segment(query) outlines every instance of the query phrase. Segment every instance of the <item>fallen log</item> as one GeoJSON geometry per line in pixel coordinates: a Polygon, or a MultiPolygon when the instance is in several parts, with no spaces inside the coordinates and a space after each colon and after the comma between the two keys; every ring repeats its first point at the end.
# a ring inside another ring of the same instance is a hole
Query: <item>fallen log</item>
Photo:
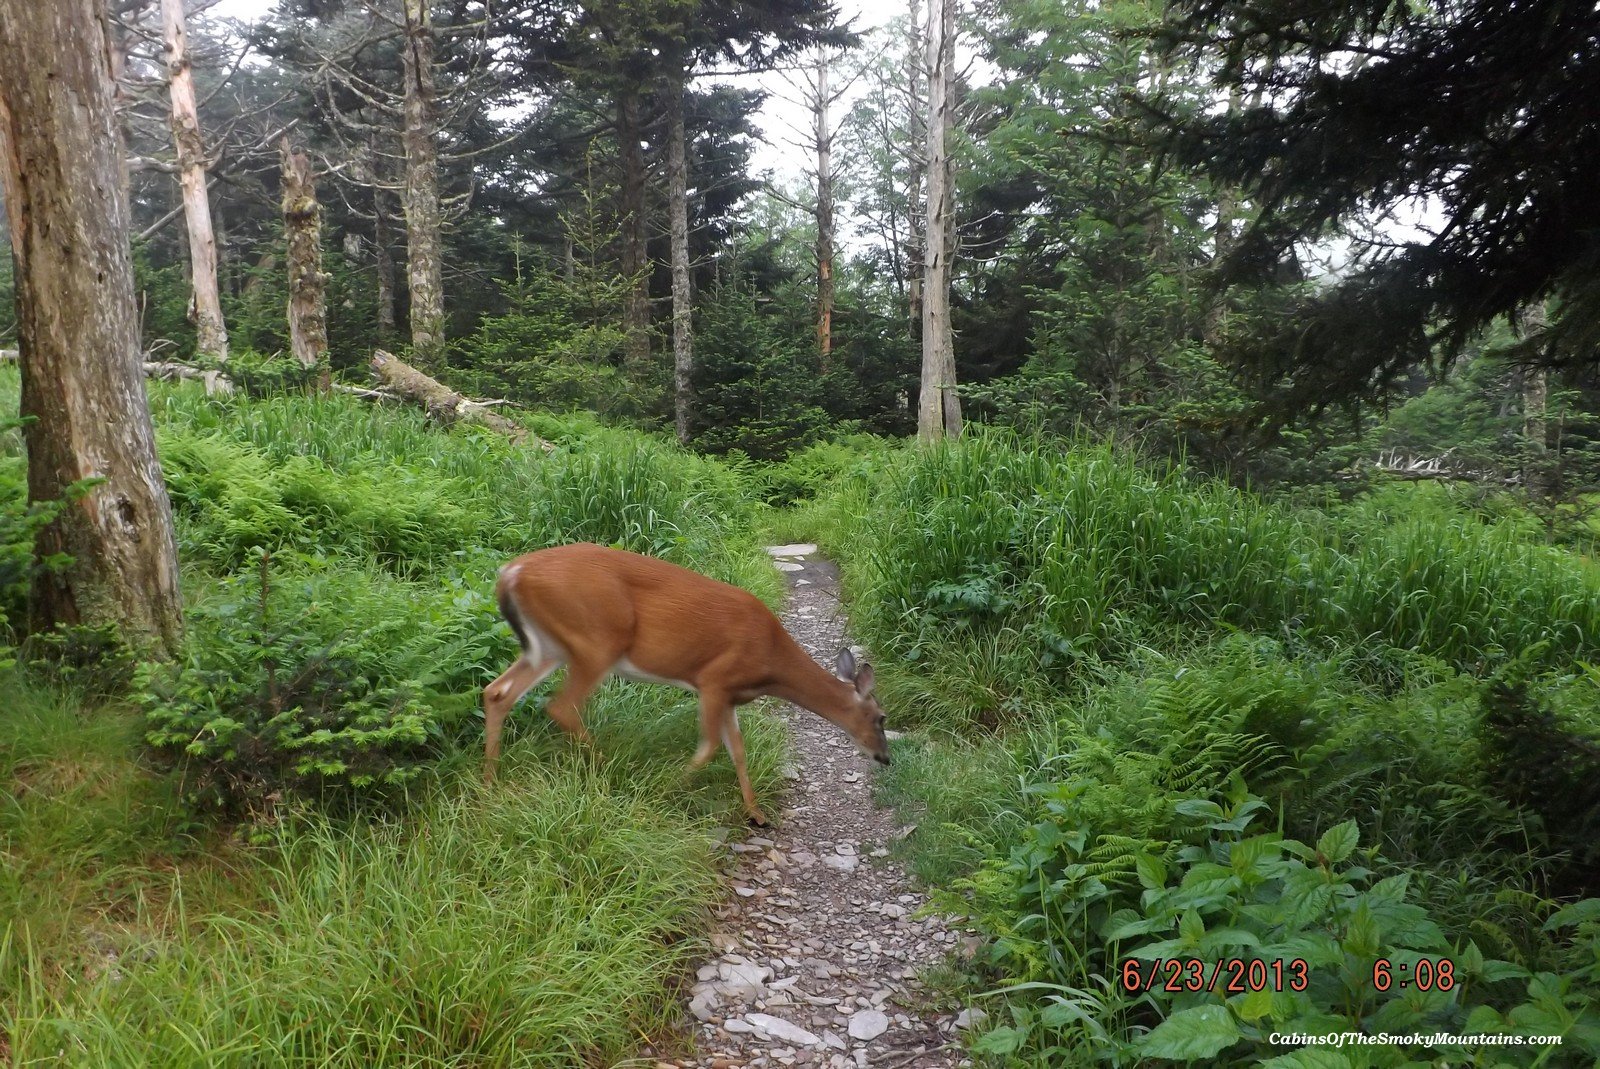
{"type": "MultiPolygon", "coordinates": [[[[380,349],[374,351],[370,364],[371,369],[380,381],[396,394],[421,406],[434,419],[445,426],[460,421],[479,423],[504,434],[514,442],[520,442],[529,436],[527,429],[491,410],[488,404],[471,400],[434,379],[390,353],[380,349]]],[[[547,450],[555,448],[551,443],[535,438],[536,444],[547,450]]]]}

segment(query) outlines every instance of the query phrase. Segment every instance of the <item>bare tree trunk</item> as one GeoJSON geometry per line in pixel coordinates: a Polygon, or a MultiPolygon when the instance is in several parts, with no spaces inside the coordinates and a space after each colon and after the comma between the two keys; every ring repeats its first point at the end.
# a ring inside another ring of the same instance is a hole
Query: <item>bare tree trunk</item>
{"type": "Polygon", "coordinates": [[[922,17],[920,0],[908,0],[907,47],[908,120],[909,124],[908,153],[906,270],[910,332],[914,340],[919,335],[922,323],[923,271],[925,254],[923,229],[921,224],[925,224],[924,193],[926,178],[926,160],[921,154],[927,143],[925,66],[927,51],[926,25],[922,17]]]}
{"type": "MultiPolygon", "coordinates": [[[[1526,368],[1522,375],[1523,432],[1527,445],[1528,460],[1524,467],[1524,482],[1531,494],[1540,497],[1549,497],[1556,483],[1549,456],[1548,398],[1549,394],[1548,368],[1526,368]]],[[[1548,325],[1546,302],[1540,301],[1522,310],[1520,327],[1525,334],[1540,334],[1548,325]]]]}
{"type": "Polygon", "coordinates": [[[625,335],[624,350],[626,362],[634,369],[640,368],[648,361],[650,353],[650,318],[646,194],[647,174],[641,143],[643,133],[638,94],[631,88],[623,88],[617,96],[617,129],[621,167],[621,270],[628,284],[623,310],[625,335]]]}
{"type": "Polygon", "coordinates": [[[375,189],[373,201],[374,211],[374,263],[376,291],[376,331],[380,344],[386,343],[396,335],[395,301],[395,269],[391,246],[390,217],[386,209],[386,197],[381,189],[375,189]]]}
{"type": "Polygon", "coordinates": [[[918,427],[919,438],[924,442],[961,434],[961,416],[953,349],[953,335],[950,317],[951,261],[954,249],[954,215],[951,166],[948,139],[953,127],[952,91],[955,0],[932,0],[929,13],[928,48],[929,71],[927,213],[922,329],[922,369],[918,427]]]}
{"type": "Polygon", "coordinates": [[[832,319],[835,295],[834,270],[834,209],[831,159],[832,131],[829,125],[828,56],[824,51],[818,56],[814,124],[814,141],[817,153],[817,227],[816,250],[818,277],[818,308],[817,331],[821,372],[828,373],[832,346],[832,319]]]}
{"type": "Polygon", "coordinates": [[[62,572],[42,570],[33,583],[30,615],[36,629],[62,624],[112,625],[134,643],[152,642],[174,651],[181,637],[182,615],[171,510],[158,461],[143,381],[122,164],[113,103],[103,0],[0,0],[0,119],[0,169],[14,255],[22,392],[30,501],[67,499],[82,480],[97,479],[36,537],[37,557],[68,554],[73,562],[62,572]]]}
{"type": "Polygon", "coordinates": [[[403,207],[406,220],[412,356],[424,366],[436,368],[443,364],[445,315],[442,274],[441,221],[437,167],[437,108],[434,75],[434,44],[428,0],[404,0],[405,38],[403,47],[404,107],[403,137],[405,160],[403,207]]]}
{"type": "Polygon", "coordinates": [[[192,68],[188,52],[183,0],[162,0],[163,29],[171,105],[171,125],[188,234],[192,287],[191,316],[197,325],[197,348],[200,353],[218,360],[227,360],[228,342],[218,287],[217,249],[207,192],[207,165],[198,117],[192,68]]]}
{"type": "Polygon", "coordinates": [[[327,340],[325,298],[326,276],[322,270],[320,206],[317,200],[310,160],[303,152],[294,152],[286,136],[280,143],[282,190],[282,210],[287,241],[288,290],[287,310],[291,355],[304,368],[321,368],[318,378],[318,392],[328,393],[331,382],[327,360],[327,340]]]}
{"type": "Polygon", "coordinates": [[[692,312],[688,224],[686,136],[684,111],[685,77],[672,91],[669,104],[668,125],[668,167],[672,286],[672,307],[676,432],[680,444],[689,442],[693,402],[692,387],[693,359],[692,312]]]}

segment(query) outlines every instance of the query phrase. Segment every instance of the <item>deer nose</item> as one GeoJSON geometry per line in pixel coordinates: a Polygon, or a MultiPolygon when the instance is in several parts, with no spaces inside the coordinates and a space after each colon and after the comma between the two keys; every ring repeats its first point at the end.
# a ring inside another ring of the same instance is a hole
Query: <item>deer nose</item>
{"type": "Polygon", "coordinates": [[[891,761],[889,755],[886,753],[878,753],[874,755],[875,762],[885,766],[891,765],[891,761]]]}

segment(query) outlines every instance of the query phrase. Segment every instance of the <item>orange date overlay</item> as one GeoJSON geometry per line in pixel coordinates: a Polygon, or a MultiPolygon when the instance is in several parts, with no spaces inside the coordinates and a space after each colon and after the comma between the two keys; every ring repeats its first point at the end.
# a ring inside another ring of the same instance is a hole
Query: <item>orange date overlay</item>
{"type": "Polygon", "coordinates": [[[1199,958],[1146,960],[1130,959],[1123,964],[1121,981],[1124,989],[1131,992],[1159,989],[1169,993],[1208,991],[1222,991],[1228,994],[1259,991],[1304,991],[1309,984],[1309,967],[1304,959],[1250,959],[1238,958],[1207,961],[1199,958]]]}

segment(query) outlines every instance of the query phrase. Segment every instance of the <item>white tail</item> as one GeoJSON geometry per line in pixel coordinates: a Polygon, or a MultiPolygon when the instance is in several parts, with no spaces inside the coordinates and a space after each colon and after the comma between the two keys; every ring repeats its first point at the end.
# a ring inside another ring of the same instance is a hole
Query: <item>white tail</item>
{"type": "Polygon", "coordinates": [[[558,725],[584,742],[590,741],[579,714],[587,698],[608,674],[684,687],[699,694],[701,743],[689,766],[702,767],[725,743],[734,762],[747,814],[756,824],[765,824],[746,771],[744,746],[734,707],[769,694],[807,708],[845,730],[874,760],[889,764],[883,714],[872,694],[874,678],[870,664],[858,666],[849,650],[841,651],[833,675],[813,661],[766,606],[748,592],[657,559],[590,544],[571,544],[526,554],[502,567],[496,589],[498,604],[522,644],[522,656],[484,690],[486,781],[495,777],[503,722],[515,702],[563,663],[569,667],[565,683],[546,710],[558,725]]]}

